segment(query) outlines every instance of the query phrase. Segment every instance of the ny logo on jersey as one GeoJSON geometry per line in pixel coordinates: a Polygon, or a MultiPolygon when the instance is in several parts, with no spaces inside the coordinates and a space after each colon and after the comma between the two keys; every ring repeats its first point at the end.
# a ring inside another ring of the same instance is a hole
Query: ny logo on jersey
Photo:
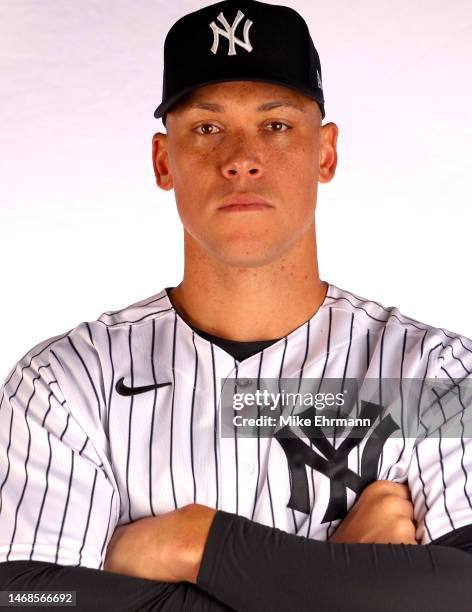
{"type": "MultiPolygon", "coordinates": [[[[365,444],[361,458],[360,475],[348,468],[348,454],[360,444],[369,428],[365,426],[357,426],[352,429],[349,436],[345,438],[337,448],[333,447],[324,434],[321,428],[313,425],[300,427],[304,433],[323,456],[317,453],[295,435],[288,425],[275,433],[275,437],[281,445],[286,455],[290,472],[291,494],[287,507],[309,514],[310,506],[306,465],[330,478],[330,498],[322,522],[331,521],[344,518],[347,512],[347,487],[359,496],[366,486],[377,479],[377,467],[384,444],[391,434],[399,428],[390,415],[380,421],[365,444]]],[[[372,423],[379,417],[383,407],[370,402],[361,401],[360,419],[367,418],[372,423]]],[[[308,408],[300,417],[311,417],[313,423],[314,408],[308,408]]]]}
{"type": "Polygon", "coordinates": [[[229,46],[228,55],[236,55],[235,43],[239,45],[247,51],[251,52],[253,48],[249,40],[249,31],[253,22],[250,19],[246,18],[243,31],[244,41],[238,39],[235,35],[237,27],[244,15],[239,9],[231,27],[221,11],[217,18],[223,25],[225,29],[221,29],[213,20],[209,25],[213,32],[214,37],[211,51],[215,54],[217,53],[219,44],[219,35],[223,36],[227,38],[229,42],[229,46]]]}

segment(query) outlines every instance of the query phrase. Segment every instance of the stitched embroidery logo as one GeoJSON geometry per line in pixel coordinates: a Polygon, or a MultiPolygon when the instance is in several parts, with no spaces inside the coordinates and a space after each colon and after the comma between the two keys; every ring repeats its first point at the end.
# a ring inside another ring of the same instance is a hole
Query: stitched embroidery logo
{"type": "Polygon", "coordinates": [[[228,55],[236,55],[236,44],[245,49],[246,51],[251,52],[253,48],[249,40],[249,32],[250,28],[253,23],[250,19],[246,18],[243,30],[244,41],[236,37],[236,30],[244,15],[239,9],[232,25],[230,25],[222,12],[220,12],[217,18],[224,27],[224,29],[220,28],[213,20],[209,25],[213,32],[214,38],[211,50],[215,55],[218,50],[220,35],[225,37],[229,40],[228,49],[228,55]]]}

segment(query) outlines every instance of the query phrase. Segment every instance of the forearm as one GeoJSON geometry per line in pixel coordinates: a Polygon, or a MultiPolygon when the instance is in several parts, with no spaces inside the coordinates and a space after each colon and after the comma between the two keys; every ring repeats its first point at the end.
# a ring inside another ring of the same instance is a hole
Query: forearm
{"type": "Polygon", "coordinates": [[[352,610],[439,612],[449,609],[459,612],[470,610],[472,595],[470,576],[472,569],[472,555],[455,548],[437,545],[421,546],[397,544],[339,544],[308,539],[253,522],[244,517],[218,511],[210,528],[196,584],[237,611],[254,612],[264,609],[280,612],[296,610],[300,612],[352,610]]]}
{"type": "Polygon", "coordinates": [[[170,583],[160,582],[85,567],[63,566],[45,562],[31,561],[11,561],[0,563],[0,590],[47,590],[76,591],[76,605],[73,609],[78,612],[100,611],[129,612],[134,610],[172,612],[180,611],[205,612],[229,612],[233,609],[219,602],[196,586],[187,582],[170,583]]]}

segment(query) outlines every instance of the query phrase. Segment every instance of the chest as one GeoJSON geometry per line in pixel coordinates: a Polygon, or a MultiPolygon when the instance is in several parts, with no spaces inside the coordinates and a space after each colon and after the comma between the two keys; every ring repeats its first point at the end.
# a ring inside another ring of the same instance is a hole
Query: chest
{"type": "MultiPolygon", "coordinates": [[[[411,440],[401,435],[401,428],[388,410],[381,416],[379,404],[369,403],[372,424],[363,428],[352,424],[340,429],[306,424],[310,411],[299,406],[296,411],[302,418],[276,423],[276,435],[264,420],[254,421],[244,427],[235,423],[234,417],[252,418],[288,415],[255,401],[241,409],[235,408],[234,396],[243,399],[264,388],[274,397],[284,388],[284,379],[274,378],[261,380],[254,371],[236,370],[229,362],[223,371],[201,363],[190,369],[161,367],[144,386],[144,378],[125,376],[126,385],[136,390],[146,387],[145,391],[122,395],[115,390],[108,409],[110,455],[120,494],[121,521],[127,522],[146,516],[167,512],[190,503],[199,503],[243,515],[264,524],[317,539],[326,539],[329,533],[346,514],[365,486],[378,478],[404,481],[411,456],[411,440]]],[[[307,393],[315,381],[305,377],[301,386],[292,376],[290,389],[307,393]]],[[[362,404],[354,409],[356,417],[366,416],[362,404]]],[[[331,407],[323,416],[335,416],[338,411],[331,407]]],[[[341,418],[353,410],[340,411],[341,418]]]]}

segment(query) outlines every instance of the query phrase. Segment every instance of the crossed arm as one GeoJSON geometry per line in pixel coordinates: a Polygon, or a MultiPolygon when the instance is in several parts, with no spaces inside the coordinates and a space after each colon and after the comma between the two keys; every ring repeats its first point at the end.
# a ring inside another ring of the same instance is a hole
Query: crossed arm
{"type": "Polygon", "coordinates": [[[366,488],[328,542],[311,540],[258,524],[243,517],[223,512],[198,504],[192,504],[160,516],[145,518],[117,528],[108,547],[104,570],[160,581],[192,583],[229,609],[254,612],[264,608],[280,611],[295,609],[302,612],[321,609],[325,612],[340,610],[427,611],[443,610],[451,607],[457,612],[469,610],[472,593],[468,577],[472,568],[472,555],[454,547],[437,545],[418,546],[415,539],[416,527],[408,486],[388,481],[377,481],[366,488]]]}
{"type": "Polygon", "coordinates": [[[37,561],[12,561],[0,564],[0,585],[5,589],[22,589],[77,590],[77,611],[108,610],[127,612],[133,610],[212,612],[229,611],[259,612],[263,609],[300,612],[352,610],[436,612],[452,609],[456,612],[470,610],[472,555],[459,549],[463,528],[455,531],[450,546],[437,545],[417,546],[414,540],[415,526],[407,486],[380,480],[366,488],[328,543],[312,540],[259,524],[242,517],[195,503],[157,517],[147,517],[117,528],[108,547],[104,571],[37,561]]]}
{"type": "MultiPolygon", "coordinates": [[[[105,570],[138,577],[167,582],[187,581],[196,584],[208,536],[217,511],[201,504],[191,504],[159,516],[148,517],[117,527],[108,546],[104,567],[105,570]]],[[[390,481],[376,481],[366,488],[330,539],[334,543],[417,544],[415,537],[416,529],[408,486],[390,481]]]]}

